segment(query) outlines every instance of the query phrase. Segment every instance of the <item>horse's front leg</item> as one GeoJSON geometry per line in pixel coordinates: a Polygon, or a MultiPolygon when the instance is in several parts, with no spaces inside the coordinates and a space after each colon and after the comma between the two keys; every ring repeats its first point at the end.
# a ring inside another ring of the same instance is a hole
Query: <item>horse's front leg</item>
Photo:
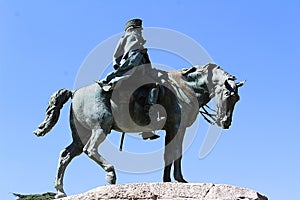
{"type": "Polygon", "coordinates": [[[183,140],[185,132],[185,129],[180,129],[175,128],[171,129],[166,129],[165,148],[164,159],[165,163],[163,181],[165,182],[169,182],[171,181],[170,174],[172,164],[174,163],[174,177],[176,181],[185,183],[187,182],[183,177],[181,167],[182,152],[182,148],[183,140]]]}
{"type": "Polygon", "coordinates": [[[183,178],[181,165],[182,157],[182,151],[183,141],[185,132],[185,128],[184,130],[179,130],[176,135],[175,140],[176,140],[175,143],[176,143],[174,155],[174,177],[176,181],[186,183],[188,182],[183,178]]]}
{"type": "Polygon", "coordinates": [[[181,165],[182,155],[181,157],[177,159],[174,163],[174,176],[175,180],[179,181],[177,182],[188,183],[183,177],[182,172],[181,165]]]}

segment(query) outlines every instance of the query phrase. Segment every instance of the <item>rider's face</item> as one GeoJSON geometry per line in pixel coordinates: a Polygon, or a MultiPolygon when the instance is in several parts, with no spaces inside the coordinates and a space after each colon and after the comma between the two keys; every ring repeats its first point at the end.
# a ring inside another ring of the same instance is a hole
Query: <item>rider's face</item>
{"type": "Polygon", "coordinates": [[[144,29],[141,28],[136,28],[135,31],[140,34],[142,34],[142,30],[144,29]]]}

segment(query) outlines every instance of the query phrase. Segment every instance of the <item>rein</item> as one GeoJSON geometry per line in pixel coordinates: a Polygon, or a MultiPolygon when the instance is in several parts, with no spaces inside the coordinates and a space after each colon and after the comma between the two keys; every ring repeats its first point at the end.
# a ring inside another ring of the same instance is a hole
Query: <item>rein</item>
{"type": "Polygon", "coordinates": [[[202,115],[207,122],[213,125],[217,123],[218,118],[217,113],[217,111],[216,111],[208,106],[209,105],[205,105],[201,107],[200,108],[199,113],[202,115]],[[209,113],[205,108],[206,107],[211,111],[213,111],[213,113],[209,113]]]}

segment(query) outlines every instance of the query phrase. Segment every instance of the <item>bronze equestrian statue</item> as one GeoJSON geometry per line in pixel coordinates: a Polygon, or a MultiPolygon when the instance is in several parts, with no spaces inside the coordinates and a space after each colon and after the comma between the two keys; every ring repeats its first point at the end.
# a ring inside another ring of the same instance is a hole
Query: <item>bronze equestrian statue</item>
{"type": "Polygon", "coordinates": [[[107,161],[98,151],[98,147],[105,139],[108,134],[113,130],[120,132],[137,132],[152,131],[158,129],[166,131],[165,140],[163,182],[171,182],[170,172],[172,164],[174,167],[174,178],[179,182],[186,182],[182,174],[181,166],[182,154],[182,145],[186,128],[192,125],[199,113],[199,109],[206,105],[212,98],[216,98],[216,114],[213,118],[214,123],[227,130],[231,124],[234,107],[237,101],[239,101],[238,88],[242,86],[245,82],[235,82],[236,78],[225,71],[214,63],[209,63],[205,65],[165,72],[165,83],[160,85],[159,93],[157,103],[164,108],[166,118],[163,123],[154,121],[152,124],[152,118],[149,113],[145,113],[144,106],[147,102],[147,98],[151,90],[157,81],[149,81],[148,85],[142,85],[130,94],[130,98],[127,112],[120,112],[122,106],[119,101],[115,96],[122,95],[126,92],[117,88],[122,88],[122,84],[126,84],[126,89],[131,78],[123,81],[112,90],[108,91],[104,91],[97,83],[72,91],[66,89],[62,89],[58,91],[51,96],[47,110],[45,119],[34,133],[38,136],[43,136],[52,129],[58,120],[60,112],[60,110],[67,101],[72,98],[72,102],[70,110],[70,125],[72,133],[73,141],[68,147],[61,151],[55,182],[55,187],[57,191],[56,198],[66,196],[63,187],[63,179],[66,168],[73,158],[79,155],[83,152],[90,158],[102,167],[106,172],[106,179],[109,184],[116,184],[116,175],[114,166],[107,161]],[[122,122],[123,118],[130,116],[132,122],[122,122]]]}

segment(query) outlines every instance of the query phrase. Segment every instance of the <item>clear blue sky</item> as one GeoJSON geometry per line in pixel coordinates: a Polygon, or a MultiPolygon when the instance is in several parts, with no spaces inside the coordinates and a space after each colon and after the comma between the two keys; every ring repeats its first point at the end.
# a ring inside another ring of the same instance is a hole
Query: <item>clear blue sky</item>
{"type": "MultiPolygon", "coordinates": [[[[281,1],[261,1],[257,0],[247,1],[154,1],[147,3],[136,1],[125,3],[110,1],[38,1],[16,1],[0,0],[0,88],[1,92],[0,105],[1,114],[0,127],[1,138],[0,143],[1,164],[0,179],[0,199],[14,199],[11,193],[40,193],[54,190],[53,185],[59,152],[71,142],[68,120],[69,104],[63,108],[59,122],[51,132],[43,138],[38,138],[31,133],[44,118],[45,111],[50,95],[61,88],[73,89],[77,73],[86,56],[100,43],[110,37],[123,31],[124,23],[135,16],[144,19],[144,27],[160,27],[176,30],[192,38],[205,48],[215,62],[240,80],[247,79],[247,83],[240,91],[241,100],[236,107],[232,127],[223,133],[215,148],[205,159],[199,160],[199,150],[207,129],[207,123],[201,118],[198,133],[191,147],[185,152],[183,162],[183,173],[189,182],[205,182],[229,184],[253,189],[265,194],[273,200],[294,199],[299,196],[300,174],[300,155],[299,108],[300,94],[298,86],[299,82],[300,30],[300,2],[295,0],[281,1]]],[[[83,192],[106,184],[103,170],[83,154],[69,165],[65,178],[65,191],[70,195],[83,192]]],[[[151,173],[141,174],[126,173],[118,171],[118,183],[147,182],[162,182],[162,169],[151,173]]],[[[153,62],[164,63],[164,56],[150,55],[153,62]]],[[[166,63],[175,68],[188,67],[173,61],[166,63]]],[[[143,141],[137,141],[136,150],[143,146],[143,141]]]]}

